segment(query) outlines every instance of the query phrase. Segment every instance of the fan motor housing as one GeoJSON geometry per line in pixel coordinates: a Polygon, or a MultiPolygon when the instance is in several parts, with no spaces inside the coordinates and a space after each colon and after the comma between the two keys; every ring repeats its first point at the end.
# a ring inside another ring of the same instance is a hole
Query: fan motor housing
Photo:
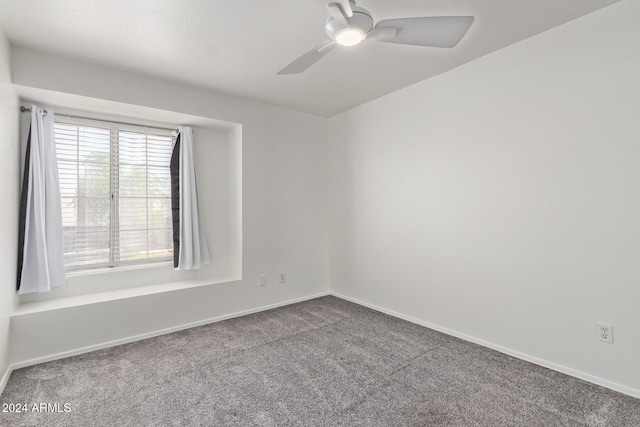
{"type": "MultiPolygon", "coordinates": [[[[354,7],[352,17],[346,18],[350,29],[356,29],[362,32],[362,34],[367,34],[373,27],[373,19],[369,12],[362,8],[354,7]]],[[[335,41],[337,36],[342,29],[339,27],[334,18],[330,18],[326,24],[326,33],[331,39],[335,41]]]]}

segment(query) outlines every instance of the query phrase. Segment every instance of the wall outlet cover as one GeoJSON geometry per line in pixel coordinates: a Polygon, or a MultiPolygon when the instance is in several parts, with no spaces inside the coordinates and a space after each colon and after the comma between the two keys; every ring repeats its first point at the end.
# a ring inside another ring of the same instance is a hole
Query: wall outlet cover
{"type": "Polygon", "coordinates": [[[604,322],[597,322],[597,340],[609,343],[613,343],[613,332],[612,325],[604,322]]]}

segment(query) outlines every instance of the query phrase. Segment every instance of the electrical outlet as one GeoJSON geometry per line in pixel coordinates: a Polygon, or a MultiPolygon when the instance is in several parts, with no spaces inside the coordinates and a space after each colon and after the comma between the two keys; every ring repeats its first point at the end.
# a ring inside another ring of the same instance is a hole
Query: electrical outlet
{"type": "Polygon", "coordinates": [[[613,331],[612,326],[613,325],[601,322],[597,322],[597,340],[609,343],[613,343],[613,331]]]}
{"type": "Polygon", "coordinates": [[[286,274],[285,272],[281,272],[279,275],[279,283],[282,284],[286,283],[286,274]]]}
{"type": "Polygon", "coordinates": [[[267,276],[266,274],[261,274],[257,277],[259,277],[259,285],[260,287],[264,287],[267,286],[268,281],[267,276]]]}

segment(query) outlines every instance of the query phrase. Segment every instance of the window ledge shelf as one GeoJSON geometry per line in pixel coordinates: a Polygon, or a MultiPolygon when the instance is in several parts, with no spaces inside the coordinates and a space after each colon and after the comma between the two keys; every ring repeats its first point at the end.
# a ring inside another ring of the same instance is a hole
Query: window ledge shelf
{"type": "Polygon", "coordinates": [[[71,277],[90,276],[123,272],[156,268],[169,266],[173,269],[173,261],[163,261],[161,262],[153,262],[131,265],[119,266],[116,268],[111,268],[107,267],[101,268],[90,269],[72,270],[66,271],[66,277],[71,277]]]}
{"type": "Polygon", "coordinates": [[[232,282],[242,279],[241,278],[225,278],[212,281],[211,279],[174,282],[103,292],[73,296],[50,300],[26,303],[19,305],[11,316],[14,317],[32,314],[93,304],[118,300],[143,296],[183,290],[232,282]]]}

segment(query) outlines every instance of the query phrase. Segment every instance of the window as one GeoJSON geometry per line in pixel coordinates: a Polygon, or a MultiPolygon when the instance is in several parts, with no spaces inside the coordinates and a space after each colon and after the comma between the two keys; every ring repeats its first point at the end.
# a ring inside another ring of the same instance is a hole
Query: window
{"type": "Polygon", "coordinates": [[[169,165],[172,152],[173,138],[170,131],[133,127],[123,124],[108,122],[86,121],[56,117],[54,128],[61,194],[64,237],[65,266],[68,271],[101,267],[109,267],[171,260],[173,250],[171,208],[171,183],[169,165]]]}

